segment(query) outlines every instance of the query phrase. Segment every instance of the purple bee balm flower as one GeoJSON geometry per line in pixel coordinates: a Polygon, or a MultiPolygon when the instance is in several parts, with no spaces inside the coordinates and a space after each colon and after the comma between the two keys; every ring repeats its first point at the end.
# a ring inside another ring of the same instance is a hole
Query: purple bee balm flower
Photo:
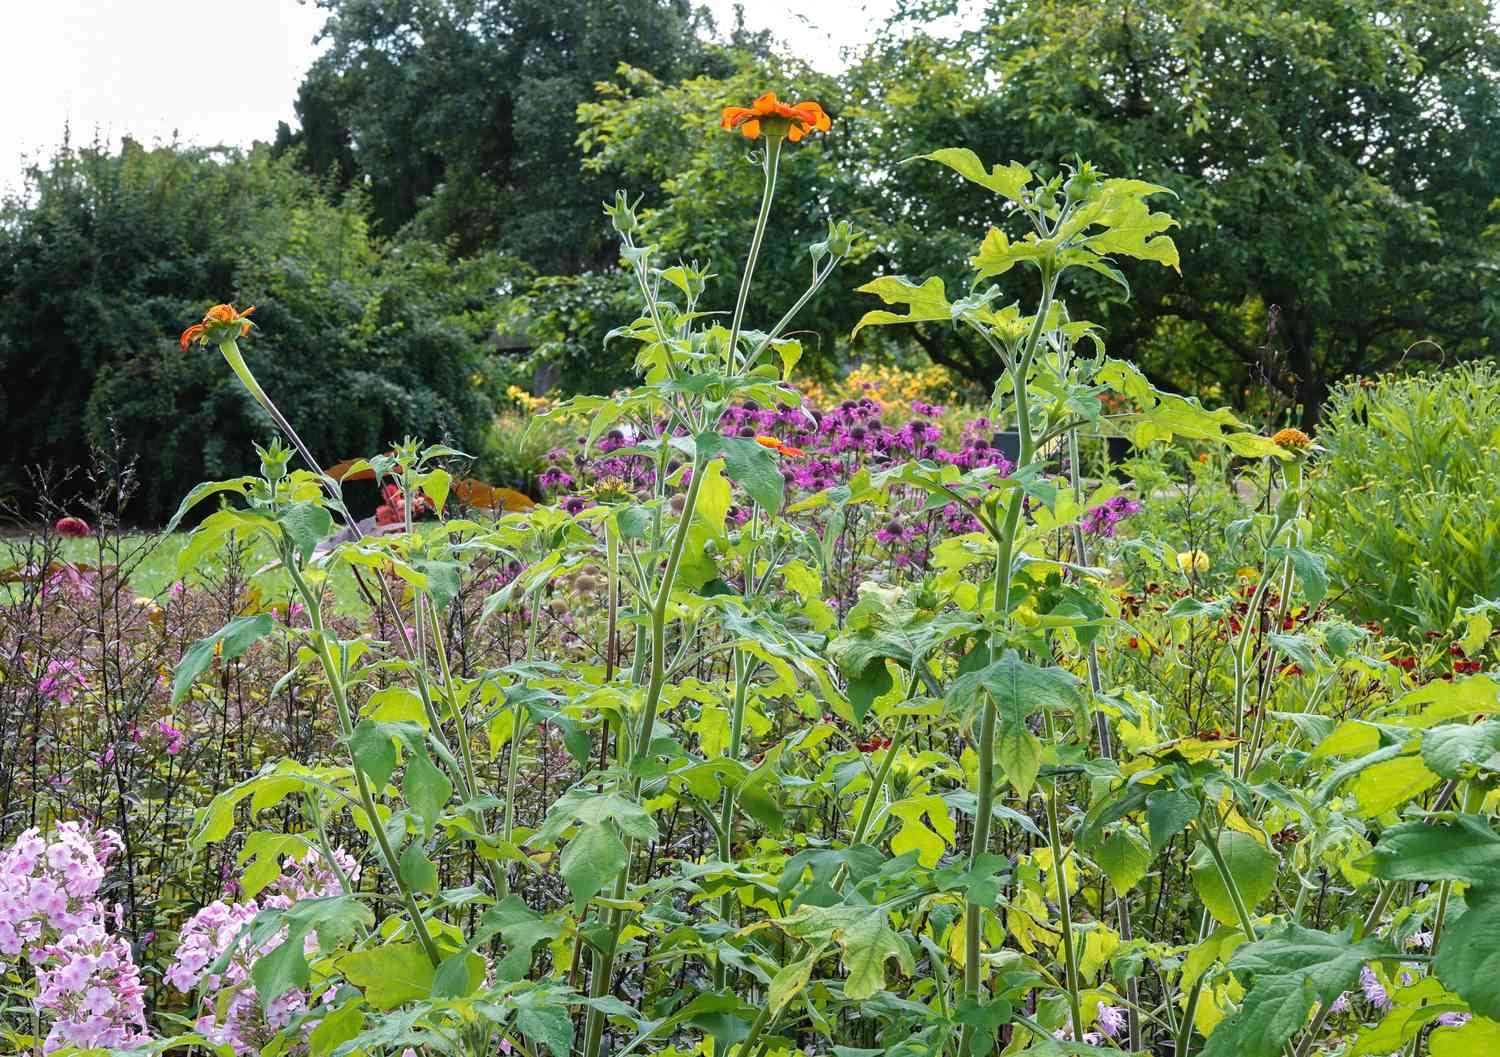
{"type": "Polygon", "coordinates": [[[1097,1022],[1101,1032],[1113,1039],[1126,1024],[1126,1015],[1123,1007],[1113,1006],[1100,1002],[1097,1006],[1097,1022]]]}
{"type": "Polygon", "coordinates": [[[1361,968],[1360,977],[1360,984],[1366,1000],[1377,1008],[1382,1009],[1388,1008],[1391,1004],[1387,991],[1375,972],[1367,966],[1361,968]]]}

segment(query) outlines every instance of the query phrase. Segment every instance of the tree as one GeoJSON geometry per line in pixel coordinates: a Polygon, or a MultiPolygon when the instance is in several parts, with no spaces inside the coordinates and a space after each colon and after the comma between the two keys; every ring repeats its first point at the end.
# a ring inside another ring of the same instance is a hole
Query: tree
{"type": "MultiPolygon", "coordinates": [[[[864,258],[847,272],[851,284],[879,271],[963,281],[975,226],[1011,224],[980,191],[937,166],[904,165],[904,160],[942,147],[967,145],[989,163],[1019,160],[1049,172],[1080,154],[1113,175],[1140,177],[1173,188],[1183,273],[1152,269],[1136,275],[1130,297],[1102,275],[1075,279],[1070,301],[1105,326],[1111,351],[1137,359],[1160,384],[1272,413],[1294,408],[1311,424],[1334,379],[1426,356],[1453,359],[1485,354],[1500,329],[1494,278],[1500,255],[1482,220],[1500,195],[1500,35],[1483,0],[1314,0],[1008,0],[992,4],[979,28],[947,39],[927,35],[919,27],[954,6],[939,0],[906,4],[872,46],[838,79],[819,78],[791,63],[752,62],[731,77],[666,84],[637,72],[581,110],[591,166],[618,170],[629,188],[663,195],[650,217],[653,233],[668,251],[728,267],[743,244],[753,174],[712,178],[736,143],[708,134],[717,107],[765,84],[819,97],[836,118],[832,134],[799,150],[778,210],[785,253],[762,281],[794,287],[801,273],[793,260],[823,213],[851,217],[870,233],[864,258]]],[[[928,323],[912,335],[932,359],[984,384],[999,373],[989,350],[950,328],[928,323]]],[[[827,298],[810,321],[826,354],[865,308],[856,298],[827,298]]],[[[1021,298],[1033,278],[1018,268],[1006,283],[1021,298]]]]}
{"type": "Polygon", "coordinates": [[[160,521],[199,479],[240,474],[255,468],[251,440],[266,440],[275,428],[208,350],[178,348],[179,331],[219,300],[256,305],[263,332],[247,344],[247,355],[316,449],[338,457],[380,450],[405,433],[448,438],[476,452],[491,413],[487,341],[498,319],[495,292],[511,266],[496,256],[452,262],[445,248],[411,240],[396,247],[374,238],[359,194],[331,197],[289,157],[274,160],[268,151],[145,149],[127,142],[123,150],[63,148],[47,167],[33,170],[30,196],[7,203],[0,227],[0,434],[9,456],[0,472],[0,490],[25,493],[28,467],[48,462],[60,468],[87,464],[91,443],[108,445],[116,435],[136,458],[141,489],[131,516],[160,521]]]}
{"type": "MultiPolygon", "coordinates": [[[[1300,406],[1304,423],[1313,422],[1332,382],[1345,374],[1385,369],[1410,356],[1461,358],[1484,354],[1500,331],[1494,276],[1500,256],[1480,220],[1500,197],[1500,37],[1492,9],[1480,0],[1002,0],[991,4],[983,27],[946,44],[892,34],[866,65],[870,101],[886,100],[878,143],[886,157],[929,151],[939,137],[973,147],[985,159],[1056,163],[1078,153],[1114,174],[1141,177],[1175,189],[1183,273],[1148,272],[1138,277],[1128,304],[1100,285],[1091,310],[1107,327],[1112,349],[1139,359],[1162,380],[1183,387],[1218,384],[1224,396],[1242,405],[1264,387],[1273,405],[1300,406]],[[972,89],[947,108],[931,92],[932,70],[951,73],[956,67],[991,72],[982,91],[972,89]]],[[[961,221],[970,196],[959,194],[952,211],[929,211],[919,227],[937,232],[961,221]]]]}
{"type": "Polygon", "coordinates": [[[298,135],[283,131],[281,143],[304,146],[307,161],[319,175],[335,168],[345,179],[367,181],[380,231],[391,234],[409,224],[416,233],[436,241],[450,240],[458,254],[496,248],[547,272],[573,274],[612,260],[597,203],[611,190],[608,177],[580,173],[575,110],[624,61],[672,79],[698,72],[720,61],[697,35],[712,25],[685,0],[319,0],[330,14],[322,36],[331,46],[314,64],[299,90],[297,110],[304,126],[298,135]]]}

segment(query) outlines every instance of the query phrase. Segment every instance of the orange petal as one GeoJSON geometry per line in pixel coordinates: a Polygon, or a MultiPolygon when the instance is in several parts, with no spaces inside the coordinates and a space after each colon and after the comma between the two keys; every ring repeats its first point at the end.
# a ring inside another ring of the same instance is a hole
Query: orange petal
{"type": "Polygon", "coordinates": [[[789,127],[787,135],[788,139],[792,142],[797,142],[802,138],[804,125],[794,121],[789,127]]]}
{"type": "Polygon", "coordinates": [[[722,129],[731,130],[752,116],[754,112],[750,108],[740,107],[727,107],[722,110],[721,125],[722,129]]]}
{"type": "Polygon", "coordinates": [[[180,337],[180,346],[183,351],[187,351],[189,344],[193,341],[203,332],[204,328],[201,324],[194,324],[183,331],[180,337]]]}
{"type": "Polygon", "coordinates": [[[782,442],[773,436],[763,435],[759,435],[755,437],[756,444],[774,450],[779,450],[782,446],[782,442]]]}
{"type": "Polygon", "coordinates": [[[741,128],[744,135],[747,139],[754,140],[760,136],[761,126],[759,119],[752,119],[745,121],[741,128]]]}
{"type": "Polygon", "coordinates": [[[768,91],[756,100],[753,105],[754,112],[759,115],[768,115],[776,112],[781,105],[775,93],[768,91]]]}

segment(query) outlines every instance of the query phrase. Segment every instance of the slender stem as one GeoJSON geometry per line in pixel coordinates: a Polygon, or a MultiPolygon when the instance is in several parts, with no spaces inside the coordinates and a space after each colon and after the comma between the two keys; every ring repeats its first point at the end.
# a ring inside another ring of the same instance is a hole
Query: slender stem
{"type": "MultiPolygon", "coordinates": [[[[1062,932],[1066,984],[1072,1027],[1072,1039],[1081,1042],[1084,1026],[1080,996],[1078,962],[1071,918],[1071,898],[1067,882],[1064,855],[1058,818],[1057,778],[1053,778],[1049,783],[1045,798],[1046,819],[1056,881],[1056,896],[1062,932]]],[[[1051,717],[1048,713],[1047,726],[1052,727],[1051,717]]],[[[1053,733],[1049,730],[1049,741],[1053,733]]]]}
{"type": "MultiPolygon", "coordinates": [[[[977,742],[976,813],[969,858],[970,869],[978,867],[980,857],[988,852],[994,804],[994,741],[996,722],[996,706],[993,696],[985,693],[977,742]]],[[[1018,467],[1028,465],[1035,454],[1031,427],[1027,377],[1056,288],[1056,275],[1044,274],[1040,304],[1023,351],[1011,369],[1018,431],[1018,467]]],[[[1024,507],[1025,493],[1018,487],[1012,492],[1001,532],[996,539],[996,556],[994,612],[1000,626],[1008,622],[1008,604],[1016,537],[1024,507]]],[[[964,994],[977,1001],[980,982],[980,951],[983,908],[968,899],[964,917],[965,935],[964,994]]],[[[966,1025],[961,1031],[959,1053],[967,1055],[975,1029],[966,1025]]],[[[990,662],[998,661],[1000,645],[997,626],[990,634],[990,662]]]]}
{"type": "MultiPolygon", "coordinates": [[[[387,871],[396,885],[423,950],[434,967],[440,963],[441,957],[412,891],[400,876],[398,860],[385,832],[367,777],[351,757],[351,768],[355,777],[361,805],[387,871]]],[[[316,653],[326,676],[335,705],[341,732],[346,743],[352,733],[353,727],[341,669],[330,651],[321,615],[321,601],[306,583],[289,548],[283,547],[285,564],[296,588],[309,612],[316,653]]]]}
{"type": "Polygon", "coordinates": [[[784,140],[783,136],[768,136],[763,160],[764,178],[762,201],[737,297],[731,328],[726,358],[726,370],[733,374],[738,356],[737,346],[749,295],[753,274],[761,249],[777,178],[781,151],[784,140]]]}
{"type": "Polygon", "coordinates": [[[1254,941],[1256,934],[1251,916],[1230,870],[1218,846],[1218,833],[1207,834],[1203,842],[1214,862],[1221,879],[1229,895],[1247,941],[1254,941]]]}

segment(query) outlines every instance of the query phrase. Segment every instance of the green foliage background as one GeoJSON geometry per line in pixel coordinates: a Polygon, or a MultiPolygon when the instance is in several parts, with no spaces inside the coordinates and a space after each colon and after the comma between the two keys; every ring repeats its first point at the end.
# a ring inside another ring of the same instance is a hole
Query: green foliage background
{"type": "MultiPolygon", "coordinates": [[[[852,219],[866,234],[842,277],[851,289],[881,274],[938,275],[957,290],[969,250],[953,233],[1004,221],[975,187],[904,159],[961,142],[989,161],[1015,159],[1052,170],[1074,156],[1173,188],[1183,269],[1140,275],[1130,298],[1101,275],[1071,281],[1070,302],[1103,325],[1110,352],[1134,360],[1157,385],[1278,420],[1313,425],[1339,378],[1412,364],[1489,356],[1500,322],[1493,278],[1500,263],[1500,32],[1485,0],[1003,0],[956,24],[952,0],[906,0],[837,76],[818,72],[772,35],[719,25],[685,0],[326,0],[325,48],[295,99],[300,126],[255,149],[65,147],[32,171],[29,188],[0,218],[0,434],[8,447],[0,493],[25,495],[29,465],[78,465],[116,421],[149,486],[134,516],[153,521],[191,481],[243,470],[244,440],[268,433],[251,408],[171,339],[209,304],[232,297],[275,324],[249,353],[325,450],[372,451],[408,430],[475,446],[507,385],[605,393],[627,381],[603,341],[629,300],[598,203],[616,187],[628,188],[662,257],[710,262],[720,273],[707,300],[723,303],[747,237],[758,176],[741,139],[717,129],[718,109],[774,88],[787,98],[817,98],[835,118],[832,130],[789,151],[757,285],[766,304],[786,303],[807,275],[806,247],[832,218],[852,219]]],[[[931,359],[985,389],[999,376],[994,357],[972,337],[936,323],[850,342],[856,298],[821,298],[801,325],[805,370],[833,376],[858,359],[931,359]]]]}

